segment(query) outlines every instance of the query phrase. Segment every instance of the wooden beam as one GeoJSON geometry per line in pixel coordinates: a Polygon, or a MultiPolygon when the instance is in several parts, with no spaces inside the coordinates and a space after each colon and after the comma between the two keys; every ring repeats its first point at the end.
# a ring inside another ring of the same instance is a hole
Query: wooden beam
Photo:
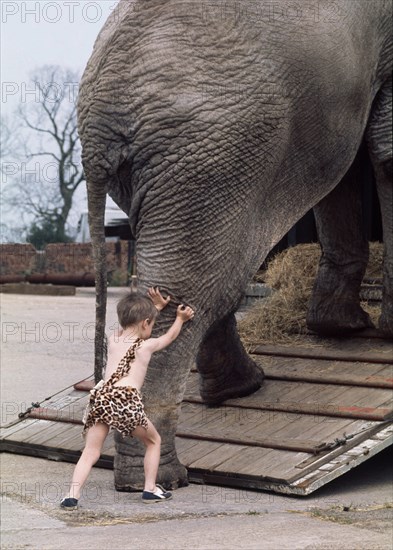
{"type": "MultiPolygon", "coordinates": [[[[365,339],[361,342],[369,345],[359,346],[358,350],[349,348],[347,349],[337,349],[332,346],[320,347],[310,345],[310,347],[291,345],[293,346],[273,345],[254,345],[249,347],[249,353],[259,355],[293,357],[301,357],[315,359],[326,359],[356,362],[355,361],[388,364],[393,364],[393,347],[389,341],[383,340],[376,342],[374,339],[374,346],[365,339]]],[[[348,341],[354,345],[354,340],[348,341]]]]}
{"type": "Polygon", "coordinates": [[[241,438],[235,438],[227,436],[221,436],[216,432],[207,430],[202,427],[198,430],[193,431],[189,429],[185,432],[176,432],[176,437],[196,440],[201,441],[208,441],[231,444],[233,445],[259,447],[277,449],[316,454],[326,449],[326,443],[321,443],[317,441],[308,440],[304,441],[299,440],[271,438],[261,437],[257,439],[250,436],[245,435],[241,438]]]}

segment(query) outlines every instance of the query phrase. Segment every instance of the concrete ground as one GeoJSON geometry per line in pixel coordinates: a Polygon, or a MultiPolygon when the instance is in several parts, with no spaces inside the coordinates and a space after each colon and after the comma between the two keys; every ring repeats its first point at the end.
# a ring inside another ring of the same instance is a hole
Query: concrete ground
{"type": "MultiPolygon", "coordinates": [[[[84,490],[79,509],[73,512],[63,512],[58,505],[72,474],[73,464],[4,453],[1,460],[2,478],[2,544],[1,549],[109,549],[203,549],[273,549],[393,549],[392,519],[393,499],[391,468],[392,452],[387,450],[308,497],[291,497],[275,494],[212,486],[193,485],[175,491],[173,501],[152,505],[142,504],[138,493],[119,493],[113,490],[113,471],[95,468],[84,490]]],[[[1,395],[2,399],[1,424],[7,423],[34,401],[40,401],[92,373],[94,298],[91,289],[81,290],[72,297],[1,295],[2,317],[1,395]]],[[[114,289],[110,291],[108,327],[114,322],[114,304],[122,290],[114,289]]]]}

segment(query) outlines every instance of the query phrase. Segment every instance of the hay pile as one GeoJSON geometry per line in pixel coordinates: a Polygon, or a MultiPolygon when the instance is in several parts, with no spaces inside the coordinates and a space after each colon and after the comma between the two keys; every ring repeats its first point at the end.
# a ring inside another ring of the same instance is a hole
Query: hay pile
{"type": "MultiPolygon", "coordinates": [[[[294,343],[307,333],[306,320],[306,315],[313,284],[317,271],[321,252],[318,244],[302,244],[288,249],[274,257],[270,262],[266,271],[263,275],[264,282],[271,288],[275,290],[271,297],[256,304],[239,324],[239,332],[242,340],[246,347],[253,343],[294,343]]],[[[369,263],[365,278],[373,279],[382,277],[382,262],[383,246],[379,243],[370,243],[370,256],[369,263]]],[[[380,308],[363,303],[362,307],[369,313],[375,324],[380,313],[380,308]]],[[[261,281],[261,275],[257,278],[261,281]]]]}
{"type": "Polygon", "coordinates": [[[383,267],[383,244],[376,242],[369,242],[369,260],[364,279],[382,279],[383,267]]]}

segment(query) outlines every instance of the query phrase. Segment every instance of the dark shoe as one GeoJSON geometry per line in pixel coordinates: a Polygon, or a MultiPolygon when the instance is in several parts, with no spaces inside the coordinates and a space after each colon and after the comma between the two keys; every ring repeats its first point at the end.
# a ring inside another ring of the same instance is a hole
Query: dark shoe
{"type": "Polygon", "coordinates": [[[172,499],[172,494],[169,492],[165,491],[163,487],[157,484],[156,487],[157,488],[155,492],[153,492],[143,491],[142,497],[142,501],[147,504],[150,503],[161,502],[172,499]]]}
{"type": "Polygon", "coordinates": [[[60,507],[66,510],[73,510],[78,508],[78,500],[74,498],[65,498],[61,500],[60,507]]]}

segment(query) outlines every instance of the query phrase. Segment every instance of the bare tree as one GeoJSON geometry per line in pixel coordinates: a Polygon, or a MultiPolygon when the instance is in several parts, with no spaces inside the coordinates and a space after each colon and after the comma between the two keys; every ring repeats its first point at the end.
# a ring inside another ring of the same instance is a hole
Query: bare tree
{"type": "MultiPolygon", "coordinates": [[[[1,120],[0,145],[0,150],[2,158],[10,160],[16,158],[18,154],[18,150],[20,149],[20,144],[17,137],[17,130],[14,119],[11,120],[9,117],[1,115],[1,120]]],[[[4,165],[2,162],[1,166],[2,172],[4,168],[4,165]]]]}
{"type": "Polygon", "coordinates": [[[61,242],[67,240],[66,223],[73,205],[74,194],[84,179],[80,158],[80,144],[77,131],[76,102],[79,77],[77,73],[57,66],[45,66],[32,73],[26,101],[21,103],[16,114],[20,124],[19,132],[23,139],[23,152],[18,163],[18,174],[13,175],[9,188],[8,201],[12,206],[30,217],[36,230],[41,227],[44,232],[51,228],[55,239],[61,242]]]}
{"type": "Polygon", "coordinates": [[[18,124],[14,117],[11,118],[1,115],[0,145],[1,161],[1,169],[0,174],[1,178],[0,195],[0,216],[1,220],[0,227],[0,236],[1,242],[24,242],[25,227],[19,216],[19,223],[9,223],[12,219],[14,222],[14,216],[10,216],[10,206],[12,202],[10,199],[15,192],[12,184],[7,186],[7,183],[14,180],[13,176],[17,171],[16,167],[19,166],[19,158],[21,150],[21,144],[19,140],[18,124]],[[9,218],[7,224],[7,217],[9,218]]]}

